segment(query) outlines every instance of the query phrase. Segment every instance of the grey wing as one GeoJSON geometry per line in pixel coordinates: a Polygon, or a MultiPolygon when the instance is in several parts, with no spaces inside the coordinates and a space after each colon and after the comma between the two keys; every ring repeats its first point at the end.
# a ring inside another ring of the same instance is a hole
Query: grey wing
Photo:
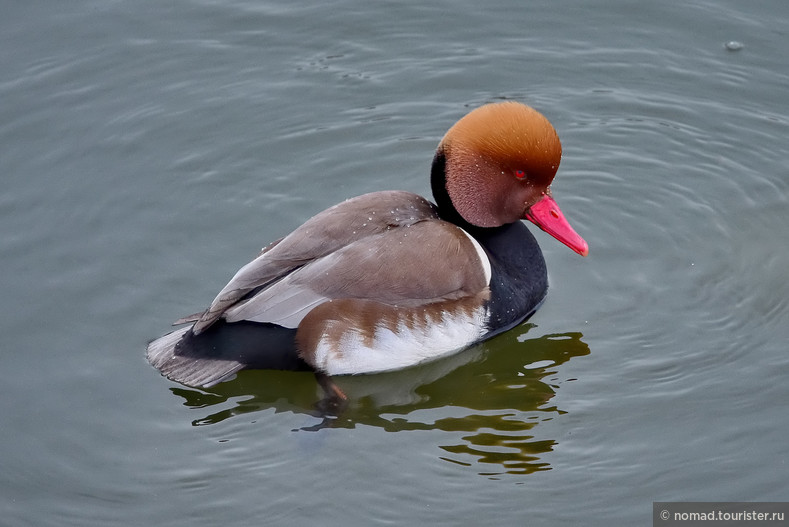
{"type": "MultiPolygon", "coordinates": [[[[399,191],[386,191],[363,195],[346,201],[317,214],[283,239],[266,249],[255,259],[240,269],[216,297],[209,308],[198,318],[193,328],[194,334],[199,334],[225,315],[236,304],[248,304],[250,293],[257,289],[270,287],[284,280],[297,269],[366,238],[384,233],[394,228],[404,227],[437,217],[435,206],[416,194],[399,191]]],[[[296,298],[291,298],[290,309],[298,316],[298,306],[321,301],[317,297],[303,298],[291,291],[296,298]]],[[[283,297],[283,310],[288,309],[283,297]]],[[[236,320],[235,315],[226,318],[236,320]]]]}
{"type": "Polygon", "coordinates": [[[490,275],[489,263],[483,250],[457,226],[441,221],[426,221],[380,233],[352,243],[332,253],[307,264],[249,298],[229,308],[224,314],[229,323],[243,320],[274,323],[294,329],[309,311],[324,302],[337,299],[368,299],[394,306],[411,307],[476,295],[489,285],[490,275]]]}

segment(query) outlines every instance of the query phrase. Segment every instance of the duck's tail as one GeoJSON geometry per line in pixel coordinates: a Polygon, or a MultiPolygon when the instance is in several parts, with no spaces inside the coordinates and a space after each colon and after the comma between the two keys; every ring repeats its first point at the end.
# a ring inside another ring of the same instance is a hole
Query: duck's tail
{"type": "Polygon", "coordinates": [[[295,330],[274,325],[248,322],[228,323],[221,321],[199,335],[194,335],[191,325],[176,330],[149,343],[147,350],[147,360],[167,378],[186,385],[208,388],[233,377],[239,371],[246,368],[255,369],[306,370],[312,369],[298,355],[295,346],[295,330]]]}

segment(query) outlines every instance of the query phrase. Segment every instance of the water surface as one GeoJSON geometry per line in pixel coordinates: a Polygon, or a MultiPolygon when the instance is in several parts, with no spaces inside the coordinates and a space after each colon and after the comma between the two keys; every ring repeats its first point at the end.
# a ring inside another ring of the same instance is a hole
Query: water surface
{"type": "Polygon", "coordinates": [[[380,524],[647,525],[653,501],[786,501],[789,343],[787,113],[789,3],[522,2],[402,4],[213,1],[139,2],[68,2],[6,5],[0,25],[0,240],[4,382],[0,394],[0,523],[11,525],[375,525],[380,524]],[[445,130],[473,106],[509,98],[535,106],[555,124],[565,152],[553,192],[570,221],[591,245],[584,260],[542,233],[537,234],[548,263],[551,288],[547,302],[527,324],[456,356],[401,372],[339,380],[352,402],[342,415],[328,419],[315,408],[320,393],[309,373],[249,372],[205,392],[161,378],[144,360],[145,342],[168,330],[169,321],[203,308],[230,277],[264,245],[341,199],[374,190],[405,189],[429,195],[428,173],[433,150],[445,130]]]}

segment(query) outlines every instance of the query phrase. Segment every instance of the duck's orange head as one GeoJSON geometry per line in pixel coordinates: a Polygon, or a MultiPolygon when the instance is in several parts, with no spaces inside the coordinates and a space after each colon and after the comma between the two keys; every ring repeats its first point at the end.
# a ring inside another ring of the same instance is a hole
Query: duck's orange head
{"type": "Polygon", "coordinates": [[[441,210],[454,209],[466,222],[477,227],[496,227],[524,219],[528,219],[584,257],[588,252],[588,244],[570,227],[550,193],[550,187],[560,164],[562,149],[557,133],[551,124],[542,114],[530,107],[516,102],[503,102],[483,106],[472,111],[450,128],[439,144],[434,161],[432,178],[433,192],[441,210]]]}

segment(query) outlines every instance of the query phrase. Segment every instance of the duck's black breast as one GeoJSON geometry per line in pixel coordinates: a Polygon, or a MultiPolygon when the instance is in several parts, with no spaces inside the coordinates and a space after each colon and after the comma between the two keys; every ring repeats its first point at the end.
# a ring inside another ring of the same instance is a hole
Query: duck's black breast
{"type": "Polygon", "coordinates": [[[523,321],[533,314],[545,298],[548,286],[547,270],[544,258],[535,237],[521,221],[491,229],[475,229],[472,234],[486,251],[490,260],[492,273],[490,285],[491,297],[488,306],[489,314],[487,338],[511,328],[523,321]]]}

